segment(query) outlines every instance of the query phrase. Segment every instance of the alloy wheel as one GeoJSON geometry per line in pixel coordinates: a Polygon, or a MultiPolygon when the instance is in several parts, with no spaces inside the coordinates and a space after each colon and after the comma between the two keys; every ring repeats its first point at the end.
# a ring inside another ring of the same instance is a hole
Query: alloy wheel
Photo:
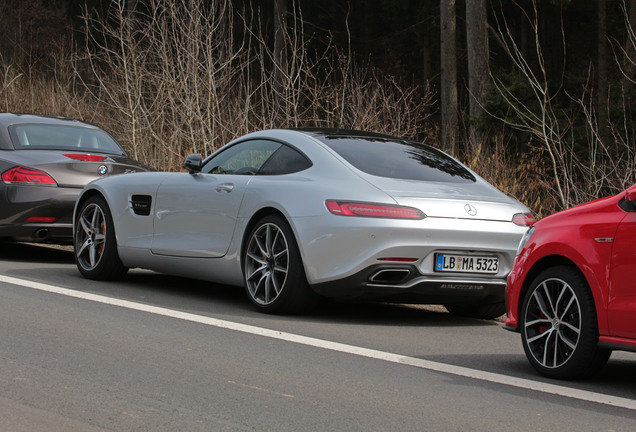
{"type": "Polygon", "coordinates": [[[76,227],[76,238],[75,238],[78,263],[86,270],[92,270],[98,265],[103,254],[106,240],[106,226],[104,214],[101,208],[97,204],[93,203],[84,207],[78,219],[78,227],[76,227]]]}
{"type": "Polygon", "coordinates": [[[250,296],[257,304],[268,305],[275,301],[281,293],[285,285],[289,269],[289,247],[283,231],[274,223],[265,223],[255,231],[249,241],[246,257],[245,270],[247,289],[250,296]]]}
{"type": "Polygon", "coordinates": [[[582,327],[580,302],[573,288],[566,282],[559,278],[549,278],[538,284],[530,295],[525,311],[523,331],[525,332],[525,342],[526,346],[536,362],[545,368],[550,369],[559,368],[569,361],[579,342],[582,327]]]}

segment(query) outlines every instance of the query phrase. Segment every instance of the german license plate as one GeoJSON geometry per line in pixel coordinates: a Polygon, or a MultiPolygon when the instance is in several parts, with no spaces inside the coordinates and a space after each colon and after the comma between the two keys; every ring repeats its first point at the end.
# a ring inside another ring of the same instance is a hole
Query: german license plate
{"type": "Polygon", "coordinates": [[[435,272],[463,272],[470,273],[495,274],[499,271],[499,261],[498,257],[486,256],[462,255],[444,254],[439,253],[435,257],[435,272]]]}

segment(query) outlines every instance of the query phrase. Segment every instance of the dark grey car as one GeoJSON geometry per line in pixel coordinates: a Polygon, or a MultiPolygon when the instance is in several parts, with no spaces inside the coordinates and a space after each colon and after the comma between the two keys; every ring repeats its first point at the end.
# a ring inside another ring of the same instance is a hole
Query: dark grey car
{"type": "Polygon", "coordinates": [[[110,135],[98,127],[72,119],[22,114],[0,113],[0,238],[11,238],[18,241],[72,243],[72,214],[77,197],[84,186],[92,180],[117,174],[151,171],[151,168],[129,158],[119,143],[110,135]]]}

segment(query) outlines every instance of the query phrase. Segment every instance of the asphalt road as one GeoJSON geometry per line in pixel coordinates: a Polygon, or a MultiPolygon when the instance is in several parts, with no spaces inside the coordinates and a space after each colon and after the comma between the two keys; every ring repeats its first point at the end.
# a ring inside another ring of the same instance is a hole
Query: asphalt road
{"type": "Polygon", "coordinates": [[[636,355],[615,352],[603,372],[591,381],[569,383],[547,380],[537,376],[526,361],[518,335],[502,330],[499,322],[457,318],[440,310],[404,305],[327,303],[310,315],[287,317],[263,315],[252,310],[240,289],[134,270],[123,283],[88,282],[77,273],[70,251],[32,245],[0,244],[0,431],[447,431],[635,431],[636,420],[636,355]]]}

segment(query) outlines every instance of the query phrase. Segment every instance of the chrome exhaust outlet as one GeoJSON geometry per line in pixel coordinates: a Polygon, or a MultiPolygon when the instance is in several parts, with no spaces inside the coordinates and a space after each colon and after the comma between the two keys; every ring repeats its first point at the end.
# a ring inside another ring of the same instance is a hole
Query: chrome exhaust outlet
{"type": "Polygon", "coordinates": [[[382,269],[372,275],[368,280],[373,283],[388,284],[398,284],[408,278],[411,273],[410,269],[382,269]]]}
{"type": "Polygon", "coordinates": [[[36,230],[34,234],[34,237],[39,240],[43,240],[49,237],[49,230],[45,228],[41,228],[37,230],[36,230]]]}

